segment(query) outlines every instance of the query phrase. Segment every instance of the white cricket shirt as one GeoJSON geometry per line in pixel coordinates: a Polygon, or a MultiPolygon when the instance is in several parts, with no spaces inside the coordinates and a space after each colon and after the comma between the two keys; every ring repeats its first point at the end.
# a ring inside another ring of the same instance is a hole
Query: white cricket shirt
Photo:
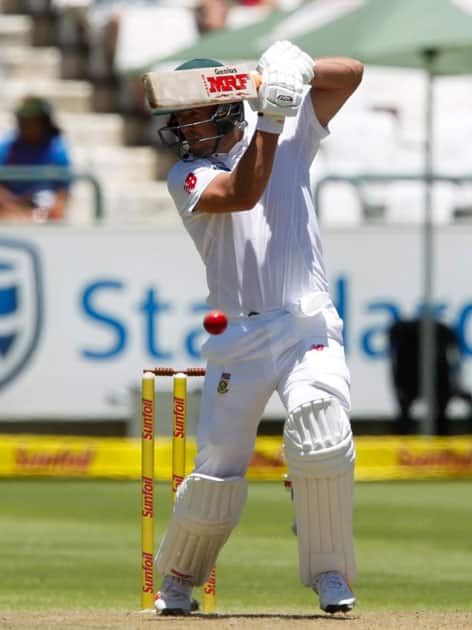
{"type": "Polygon", "coordinates": [[[319,147],[320,141],[330,133],[319,122],[314,112],[308,91],[297,117],[286,119],[283,131],[280,135],[272,173],[261,199],[252,210],[222,213],[193,212],[204,189],[220,172],[232,170],[245,152],[255,130],[257,115],[247,106],[244,114],[248,123],[243,138],[226,154],[215,154],[211,157],[179,162],[169,171],[168,188],[183,221],[205,265],[209,295],[207,301],[210,306],[225,311],[230,318],[254,311],[262,313],[295,303],[304,295],[316,291],[327,291],[328,287],[322,256],[319,228],[310,187],[309,169],[319,147]]]}

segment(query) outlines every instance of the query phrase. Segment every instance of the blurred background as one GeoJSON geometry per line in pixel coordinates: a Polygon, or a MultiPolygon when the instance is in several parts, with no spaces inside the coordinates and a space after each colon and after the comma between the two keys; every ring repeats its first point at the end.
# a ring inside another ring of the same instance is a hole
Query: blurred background
{"type": "MultiPolygon", "coordinates": [[[[313,55],[354,55],[366,64],[362,85],[333,121],[311,170],[311,183],[321,227],[331,293],[344,322],[345,347],[352,376],[352,420],[357,458],[355,530],[360,562],[359,600],[365,609],[470,610],[470,479],[472,475],[472,294],[470,268],[472,229],[472,0],[147,0],[0,0],[0,520],[3,579],[0,594],[0,609],[60,609],[137,608],[139,600],[140,420],[140,380],[143,367],[201,367],[202,318],[207,310],[204,271],[167,192],[165,177],[175,158],[158,142],[158,121],[145,107],[140,77],[144,71],[173,68],[188,57],[205,56],[254,65],[265,47],[278,39],[291,39],[313,55]]],[[[281,446],[283,410],[275,397],[265,409],[249,474],[251,499],[240,527],[225,549],[219,564],[218,608],[229,610],[313,610],[312,595],[298,585],[290,501],[280,484],[285,470],[281,446]],[[284,579],[273,580],[275,566],[284,579]]],[[[171,509],[171,379],[157,378],[158,531],[162,532],[171,509]]],[[[195,450],[194,434],[201,382],[193,378],[189,384],[189,470],[195,450]]],[[[467,627],[465,620],[447,617],[424,627],[467,627]]],[[[54,628],[52,619],[35,615],[39,627],[54,628]]],[[[26,616],[17,627],[32,627],[26,616]]],[[[409,617],[404,628],[418,624],[409,617]]]]}

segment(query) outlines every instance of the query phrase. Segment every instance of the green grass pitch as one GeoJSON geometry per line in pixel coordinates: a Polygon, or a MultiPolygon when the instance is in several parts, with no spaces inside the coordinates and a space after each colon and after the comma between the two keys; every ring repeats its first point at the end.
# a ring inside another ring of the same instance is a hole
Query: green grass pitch
{"type": "MultiPolygon", "coordinates": [[[[139,562],[140,521],[140,485],[134,481],[24,480],[0,481],[0,552],[2,575],[0,590],[0,610],[59,608],[137,610],[140,605],[139,562]]],[[[359,607],[365,610],[384,609],[472,610],[470,594],[470,568],[472,564],[472,482],[460,481],[357,483],[356,489],[355,529],[360,577],[355,584],[359,607]]],[[[281,483],[252,483],[249,492],[249,499],[240,524],[224,549],[218,563],[217,594],[219,611],[316,611],[317,607],[313,593],[300,585],[298,578],[296,540],[290,530],[292,511],[290,500],[281,483]]],[[[159,484],[157,488],[158,536],[162,533],[171,509],[170,484],[159,484]]]]}

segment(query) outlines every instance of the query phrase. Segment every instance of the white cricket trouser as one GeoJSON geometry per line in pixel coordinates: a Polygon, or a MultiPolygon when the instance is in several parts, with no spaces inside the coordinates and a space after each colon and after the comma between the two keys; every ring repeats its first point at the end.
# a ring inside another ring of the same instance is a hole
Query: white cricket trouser
{"type": "Polygon", "coordinates": [[[194,472],[221,478],[245,475],[253,451],[258,425],[265,406],[273,392],[277,391],[288,413],[304,403],[324,398],[328,395],[335,397],[346,411],[350,413],[350,380],[342,342],[342,322],[332,304],[313,316],[303,317],[280,311],[231,320],[224,334],[211,337],[204,346],[202,354],[208,362],[201,404],[197,439],[198,449],[194,472]]]}

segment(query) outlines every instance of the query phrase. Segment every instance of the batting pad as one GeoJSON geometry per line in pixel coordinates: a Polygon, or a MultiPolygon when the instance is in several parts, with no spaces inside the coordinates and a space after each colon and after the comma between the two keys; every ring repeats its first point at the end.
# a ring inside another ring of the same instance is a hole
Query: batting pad
{"type": "Polygon", "coordinates": [[[353,490],[353,476],[355,455],[351,429],[347,415],[336,399],[328,398],[323,400],[306,403],[289,414],[284,432],[284,448],[293,490],[299,554],[300,580],[307,586],[312,586],[316,575],[326,571],[338,571],[351,581],[355,578],[356,568],[352,530],[353,490]]]}
{"type": "Polygon", "coordinates": [[[247,481],[239,476],[222,479],[199,474],[192,474],[183,481],[178,490],[173,515],[167,531],[156,557],[156,568],[161,575],[176,575],[184,578],[196,586],[204,584],[216,562],[217,556],[239,519],[247,497],[247,481]]]}

